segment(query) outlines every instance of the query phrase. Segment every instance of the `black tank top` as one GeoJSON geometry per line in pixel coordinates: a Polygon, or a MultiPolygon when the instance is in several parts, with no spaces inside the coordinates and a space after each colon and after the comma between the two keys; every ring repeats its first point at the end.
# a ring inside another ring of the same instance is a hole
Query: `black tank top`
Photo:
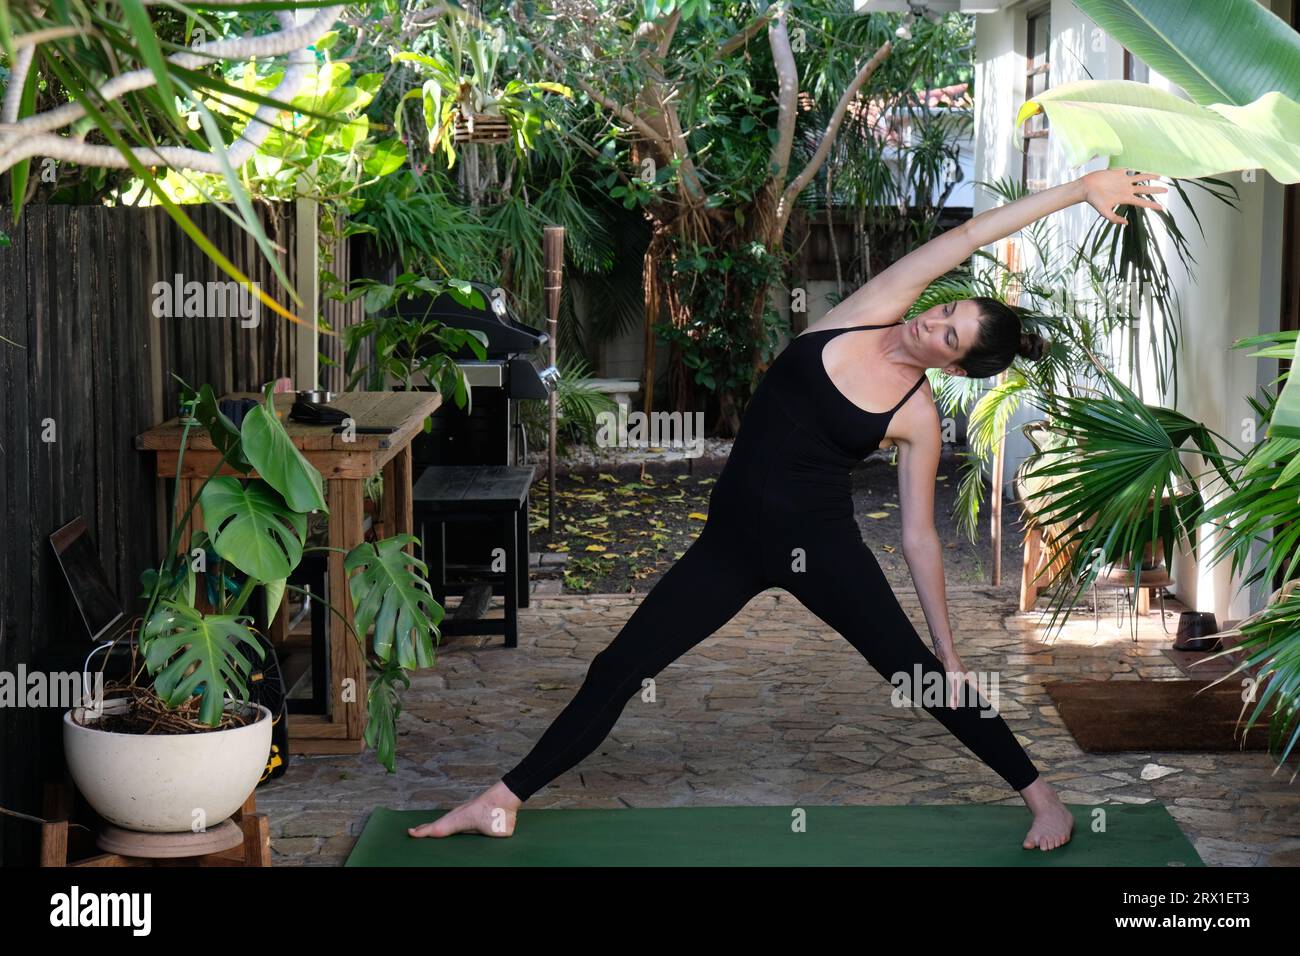
{"type": "Polygon", "coordinates": [[[821,353],[831,338],[848,331],[883,328],[904,324],[900,321],[883,325],[865,325],[815,330],[795,337],[770,366],[759,388],[775,392],[777,399],[791,416],[828,446],[840,452],[850,464],[857,464],[878,448],[894,415],[926,380],[925,372],[892,408],[884,412],[870,412],[859,407],[836,387],[825,370],[821,353]]]}
{"type": "Polygon", "coordinates": [[[744,412],[732,449],[711,497],[709,515],[742,529],[756,521],[797,523],[826,518],[852,522],[851,469],[878,449],[894,414],[927,378],[924,373],[891,410],[878,413],[861,409],[834,386],[822,363],[822,349],[833,336],[856,329],[885,328],[902,322],[881,325],[854,326],[806,332],[794,338],[770,365],[744,412]]]}

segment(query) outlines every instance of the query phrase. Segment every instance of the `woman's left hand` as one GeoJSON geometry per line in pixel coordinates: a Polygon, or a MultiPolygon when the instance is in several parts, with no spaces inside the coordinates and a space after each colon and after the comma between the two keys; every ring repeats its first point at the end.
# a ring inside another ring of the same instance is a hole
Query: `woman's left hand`
{"type": "Polygon", "coordinates": [[[1131,205],[1159,209],[1164,208],[1149,198],[1149,193],[1168,192],[1166,187],[1140,184],[1159,178],[1158,174],[1140,172],[1129,169],[1105,169],[1089,173],[1082,177],[1084,185],[1084,199],[1109,221],[1123,225],[1127,224],[1127,219],[1113,211],[1117,205],[1131,205]]]}
{"type": "Polygon", "coordinates": [[[949,650],[939,657],[946,675],[945,686],[947,690],[947,705],[951,708],[956,709],[964,689],[963,684],[968,684],[978,695],[978,690],[968,677],[966,667],[955,650],[949,650]]]}

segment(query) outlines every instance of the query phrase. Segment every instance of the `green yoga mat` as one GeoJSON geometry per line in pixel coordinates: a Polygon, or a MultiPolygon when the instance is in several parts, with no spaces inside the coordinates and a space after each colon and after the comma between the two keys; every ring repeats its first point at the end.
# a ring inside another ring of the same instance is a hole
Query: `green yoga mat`
{"type": "Polygon", "coordinates": [[[447,811],[374,809],[345,866],[976,866],[1204,866],[1203,862],[1162,804],[1071,805],[1076,824],[1070,844],[1052,851],[1026,850],[1019,846],[1032,819],[1023,807],[994,805],[810,806],[801,808],[804,832],[796,832],[795,806],[731,806],[664,808],[519,810],[514,834],[509,839],[465,832],[442,838],[411,838],[406,828],[436,819],[447,811]],[[1095,810],[1105,810],[1105,832],[1093,831],[1095,810]]]}

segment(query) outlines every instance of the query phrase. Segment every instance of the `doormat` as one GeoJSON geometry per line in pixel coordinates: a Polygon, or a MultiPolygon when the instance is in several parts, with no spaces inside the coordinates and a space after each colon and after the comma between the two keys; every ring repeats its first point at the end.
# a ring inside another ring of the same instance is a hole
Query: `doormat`
{"type": "Polygon", "coordinates": [[[1267,750],[1268,712],[1261,715],[1246,737],[1246,746],[1241,748],[1242,728],[1256,705],[1251,703],[1243,715],[1242,685],[1227,680],[1209,689],[1211,681],[1055,681],[1044,684],[1065,724],[1083,751],[1091,753],[1146,751],[1190,752],[1219,752],[1237,750],[1267,750]]]}

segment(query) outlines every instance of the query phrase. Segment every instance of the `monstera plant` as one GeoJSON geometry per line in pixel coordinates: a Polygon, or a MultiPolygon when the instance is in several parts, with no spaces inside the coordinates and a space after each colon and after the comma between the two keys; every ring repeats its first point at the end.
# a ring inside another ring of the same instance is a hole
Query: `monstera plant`
{"type": "MultiPolygon", "coordinates": [[[[327,511],[322,477],[293,444],[275,412],[271,391],[246,413],[239,428],[219,409],[212,389],[205,385],[189,399],[193,420],[205,427],[222,460],[197,495],[207,530],[192,530],[189,551],[179,549],[195,505],[191,504],[180,518],[161,568],[145,574],[148,602],[140,637],[140,653],[156,696],[167,708],[197,707],[197,721],[215,728],[227,717],[229,699],[247,702],[251,655],[265,653],[254,635],[249,599],[260,590],[265,594],[264,620],[269,624],[290,586],[286,583],[308,549],[306,545],[309,515],[327,511]]],[[[403,549],[416,540],[406,534],[357,545],[344,557],[355,613],[346,624],[361,641],[374,628],[367,658],[378,674],[369,686],[366,740],[386,769],[394,770],[396,720],[401,711],[395,685],[408,683],[405,671],[432,665],[443,608],[432,597],[425,564],[403,549]]],[[[186,424],[179,473],[192,424],[186,424]]]]}

